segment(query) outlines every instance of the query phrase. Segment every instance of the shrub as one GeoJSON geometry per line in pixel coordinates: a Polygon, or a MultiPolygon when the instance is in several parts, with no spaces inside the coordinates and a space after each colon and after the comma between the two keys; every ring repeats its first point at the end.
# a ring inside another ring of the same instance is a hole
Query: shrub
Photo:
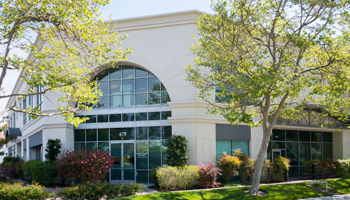
{"type": "Polygon", "coordinates": [[[173,135],[167,139],[166,144],[168,148],[167,153],[167,164],[171,166],[175,166],[179,167],[186,166],[188,161],[188,158],[186,154],[188,150],[187,146],[187,142],[184,136],[177,135],[173,135]]]}
{"type": "Polygon", "coordinates": [[[331,160],[312,160],[308,161],[305,161],[305,168],[306,172],[310,175],[312,175],[312,166],[315,165],[315,176],[320,178],[324,178],[330,176],[334,176],[336,169],[335,163],[331,160]]]}
{"type": "Polygon", "coordinates": [[[282,157],[275,157],[274,160],[271,165],[272,169],[271,174],[274,180],[277,181],[282,181],[284,180],[284,176],[289,170],[290,164],[290,160],[286,158],[282,157]]]}
{"type": "Polygon", "coordinates": [[[32,185],[28,187],[24,187],[22,184],[16,183],[18,184],[0,184],[0,199],[3,200],[44,200],[52,196],[46,189],[41,186],[37,185],[32,185]]]}
{"type": "Polygon", "coordinates": [[[248,179],[250,180],[253,178],[251,178],[254,172],[255,164],[254,160],[250,158],[243,153],[242,153],[240,149],[239,149],[235,151],[235,156],[238,157],[241,162],[240,166],[239,167],[239,173],[240,179],[242,183],[247,183],[249,182],[248,179]]]}
{"type": "Polygon", "coordinates": [[[342,160],[338,159],[340,160],[337,160],[335,164],[336,166],[336,172],[337,176],[346,177],[348,177],[350,174],[350,159],[344,160],[346,159],[342,160]]]}
{"type": "Polygon", "coordinates": [[[61,174],[64,179],[71,179],[77,182],[81,181],[84,182],[92,182],[95,180],[105,180],[109,171],[109,168],[111,168],[113,163],[113,158],[110,156],[108,151],[100,151],[97,149],[90,150],[86,149],[81,149],[83,150],[68,152],[70,151],[64,151],[59,159],[54,162],[54,168],[61,174]]]}
{"type": "Polygon", "coordinates": [[[47,143],[46,150],[45,148],[46,153],[45,157],[48,161],[52,161],[53,162],[59,154],[62,146],[61,141],[60,139],[49,139],[47,143]]]}
{"type": "Polygon", "coordinates": [[[167,190],[176,190],[189,189],[198,188],[200,183],[200,174],[197,166],[193,166],[177,167],[165,166],[167,167],[161,167],[157,169],[156,174],[156,175],[160,188],[167,190]]]}
{"type": "Polygon", "coordinates": [[[7,176],[12,179],[17,179],[22,177],[23,175],[22,167],[21,167],[24,162],[20,157],[6,157],[3,159],[3,163],[0,165],[1,167],[2,172],[7,176]]]}
{"type": "Polygon", "coordinates": [[[261,180],[268,183],[271,181],[271,161],[269,159],[265,159],[263,165],[261,175],[261,180]]]}
{"type": "Polygon", "coordinates": [[[54,172],[52,169],[52,163],[50,162],[46,162],[46,163],[41,161],[37,161],[35,162],[31,162],[29,166],[30,172],[30,177],[31,181],[33,181],[39,183],[43,185],[51,185],[53,182],[54,172]]]}
{"type": "Polygon", "coordinates": [[[220,184],[218,181],[217,183],[218,175],[221,175],[220,171],[222,171],[218,168],[215,168],[213,163],[212,165],[212,163],[206,166],[205,165],[199,166],[198,167],[200,178],[200,184],[201,188],[215,188],[220,186],[220,184]]]}
{"type": "Polygon", "coordinates": [[[239,168],[242,162],[243,161],[240,161],[238,157],[229,155],[227,155],[225,151],[223,155],[223,156],[219,158],[218,165],[219,167],[222,171],[223,180],[226,182],[230,181],[233,175],[234,176],[238,176],[239,174],[239,168]]]}
{"type": "Polygon", "coordinates": [[[86,184],[73,187],[67,187],[65,188],[61,191],[57,193],[57,196],[60,197],[65,200],[71,199],[76,200],[86,200],[84,199],[93,200],[98,200],[102,198],[102,197],[113,198],[125,196],[130,196],[135,194],[136,193],[141,191],[141,190],[144,186],[141,184],[132,183],[130,184],[112,184],[107,182],[103,182],[97,181],[98,182],[90,183],[86,183],[86,184]]]}

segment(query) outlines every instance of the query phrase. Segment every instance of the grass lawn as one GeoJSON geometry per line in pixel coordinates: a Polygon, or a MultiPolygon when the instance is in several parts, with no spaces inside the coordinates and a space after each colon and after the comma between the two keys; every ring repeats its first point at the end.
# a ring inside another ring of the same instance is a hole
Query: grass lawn
{"type": "Polygon", "coordinates": [[[250,200],[261,199],[268,200],[297,199],[313,197],[327,196],[335,194],[345,194],[350,193],[350,179],[342,179],[340,180],[328,180],[328,188],[329,192],[327,193],[323,190],[324,184],[320,186],[311,188],[307,186],[309,183],[287,184],[273,185],[269,185],[261,186],[261,190],[268,194],[267,195],[259,196],[255,196],[249,195],[244,192],[248,190],[248,187],[238,188],[223,189],[205,190],[200,191],[178,192],[161,192],[152,194],[137,196],[118,198],[118,200],[173,200],[210,200],[208,199],[223,200],[241,199],[250,200]]]}

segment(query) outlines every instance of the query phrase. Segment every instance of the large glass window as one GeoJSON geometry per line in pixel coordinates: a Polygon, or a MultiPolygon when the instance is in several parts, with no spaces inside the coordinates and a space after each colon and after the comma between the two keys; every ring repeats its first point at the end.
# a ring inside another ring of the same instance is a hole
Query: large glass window
{"type": "Polygon", "coordinates": [[[115,68],[108,69],[100,73],[96,78],[99,84],[99,88],[102,93],[102,97],[100,97],[100,101],[94,106],[97,108],[110,108],[129,107],[140,106],[157,105],[166,104],[170,101],[169,96],[165,88],[162,84],[157,77],[156,77],[151,73],[139,68],[131,66],[119,66],[115,68]]]}
{"type": "Polygon", "coordinates": [[[216,157],[217,159],[221,157],[222,156],[224,152],[228,155],[234,155],[235,151],[239,149],[243,153],[246,155],[249,155],[249,141],[245,141],[227,140],[217,140],[216,143],[216,157]]]}
{"type": "Polygon", "coordinates": [[[271,140],[268,151],[268,158],[272,160],[275,155],[285,156],[291,160],[290,164],[291,164],[290,176],[302,176],[307,175],[305,171],[305,165],[306,161],[312,160],[333,159],[333,154],[332,133],[330,132],[301,131],[296,130],[273,130],[273,135],[271,136],[271,140]]]}

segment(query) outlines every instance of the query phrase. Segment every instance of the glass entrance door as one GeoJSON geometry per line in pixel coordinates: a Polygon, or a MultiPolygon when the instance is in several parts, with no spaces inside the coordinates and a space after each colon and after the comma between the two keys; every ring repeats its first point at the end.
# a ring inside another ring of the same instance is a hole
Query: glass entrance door
{"type": "Polygon", "coordinates": [[[272,152],[272,160],[273,162],[274,158],[281,157],[281,150],[279,149],[273,149],[272,152]]]}
{"type": "Polygon", "coordinates": [[[135,143],[133,140],[132,142],[126,141],[119,141],[117,142],[111,142],[110,145],[110,154],[115,158],[115,162],[113,168],[110,169],[110,181],[113,183],[123,183],[134,182],[135,180],[136,175],[135,168],[135,143]]]}

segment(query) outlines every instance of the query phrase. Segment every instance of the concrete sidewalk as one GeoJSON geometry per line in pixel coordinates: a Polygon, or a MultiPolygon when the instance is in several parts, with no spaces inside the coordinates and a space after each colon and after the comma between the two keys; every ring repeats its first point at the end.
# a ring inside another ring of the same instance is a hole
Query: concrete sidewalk
{"type": "Polygon", "coordinates": [[[302,200],[350,200],[350,194],[345,194],[347,195],[337,195],[325,197],[312,198],[304,199],[302,200]]]}

